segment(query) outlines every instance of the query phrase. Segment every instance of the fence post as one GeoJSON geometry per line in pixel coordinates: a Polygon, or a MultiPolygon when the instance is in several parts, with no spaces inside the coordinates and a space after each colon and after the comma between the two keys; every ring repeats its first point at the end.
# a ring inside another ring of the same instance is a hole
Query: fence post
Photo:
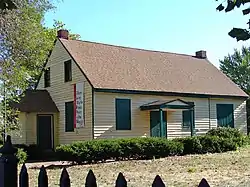
{"type": "Polygon", "coordinates": [[[12,142],[11,144],[11,139],[10,135],[8,135],[4,144],[0,149],[0,153],[2,154],[0,158],[0,187],[17,187],[17,178],[18,180],[17,173],[17,164],[18,162],[16,157],[15,154],[17,151],[17,149],[13,147],[12,142]]]}

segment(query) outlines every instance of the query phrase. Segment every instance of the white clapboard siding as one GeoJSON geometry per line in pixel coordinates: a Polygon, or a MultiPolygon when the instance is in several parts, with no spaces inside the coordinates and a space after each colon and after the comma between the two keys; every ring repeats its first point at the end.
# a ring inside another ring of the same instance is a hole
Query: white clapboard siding
{"type": "Polygon", "coordinates": [[[55,139],[56,139],[57,144],[63,144],[70,143],[73,141],[84,140],[88,140],[92,139],[92,88],[86,78],[73,60],[67,52],[63,46],[60,41],[57,41],[47,64],[46,67],[50,67],[51,81],[51,86],[47,88],[44,88],[44,79],[43,74],[40,80],[37,89],[47,89],[59,110],[59,123],[55,127],[55,132],[57,132],[55,139]],[[74,132],[65,132],[65,102],[73,101],[73,85],[76,83],[80,83],[82,82],[84,83],[85,113],[85,125],[83,128],[75,130],[74,132]],[[72,60],[72,81],[65,83],[64,80],[64,62],[70,59],[72,60]]]}
{"type": "MultiPolygon", "coordinates": [[[[175,99],[181,99],[190,102],[194,102],[195,106],[195,126],[198,135],[201,135],[211,128],[217,127],[216,112],[216,103],[225,103],[234,104],[234,110],[235,126],[245,132],[246,132],[246,104],[244,100],[236,99],[217,99],[199,98],[181,97],[163,96],[159,96],[135,94],[125,94],[103,93],[99,92],[94,94],[94,138],[106,138],[129,137],[146,136],[150,136],[150,115],[149,111],[140,111],[139,107],[144,104],[158,100],[164,100],[169,101],[175,99]],[[131,124],[132,130],[115,130],[115,98],[127,98],[131,99],[131,124]],[[208,111],[210,106],[210,112],[208,111]]],[[[167,116],[167,129],[168,137],[171,138],[187,136],[190,136],[191,132],[182,128],[182,111],[168,111],[167,116]]]]}

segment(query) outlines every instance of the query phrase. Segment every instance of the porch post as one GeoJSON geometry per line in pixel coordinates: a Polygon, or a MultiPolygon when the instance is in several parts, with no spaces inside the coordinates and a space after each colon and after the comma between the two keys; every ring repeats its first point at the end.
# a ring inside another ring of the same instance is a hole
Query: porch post
{"type": "Polygon", "coordinates": [[[163,128],[164,130],[163,125],[164,125],[163,122],[163,113],[162,109],[159,109],[160,113],[160,127],[161,137],[165,136],[164,135],[163,128]]]}
{"type": "Polygon", "coordinates": [[[193,106],[190,110],[192,111],[192,122],[191,120],[192,124],[191,122],[191,129],[190,127],[191,132],[191,136],[194,136],[195,134],[195,119],[194,112],[194,108],[193,106]]]}

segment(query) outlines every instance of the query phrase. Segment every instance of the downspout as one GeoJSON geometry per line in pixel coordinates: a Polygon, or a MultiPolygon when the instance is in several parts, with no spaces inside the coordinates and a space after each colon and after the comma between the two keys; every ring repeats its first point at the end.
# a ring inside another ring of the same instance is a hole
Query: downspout
{"type": "Polygon", "coordinates": [[[95,134],[94,125],[95,125],[94,120],[95,120],[94,113],[95,109],[94,111],[95,103],[93,102],[95,102],[94,98],[95,94],[94,95],[94,90],[92,87],[92,137],[93,141],[95,138],[95,134]]]}
{"type": "Polygon", "coordinates": [[[211,104],[210,101],[211,103],[210,98],[211,97],[208,97],[208,101],[209,115],[209,129],[211,129],[211,107],[210,109],[211,104]]]}

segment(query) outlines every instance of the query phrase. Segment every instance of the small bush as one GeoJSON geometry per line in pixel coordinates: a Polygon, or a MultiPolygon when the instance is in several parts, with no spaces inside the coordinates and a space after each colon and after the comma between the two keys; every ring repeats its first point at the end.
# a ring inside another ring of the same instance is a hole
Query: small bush
{"type": "Polygon", "coordinates": [[[197,137],[201,140],[200,141],[202,146],[202,153],[218,153],[230,151],[234,151],[236,150],[238,146],[237,147],[237,142],[233,141],[233,139],[229,138],[225,138],[216,136],[212,136],[206,135],[204,136],[197,137]]]}
{"type": "MultiPolygon", "coordinates": [[[[15,155],[17,159],[18,163],[18,164],[22,164],[26,162],[25,161],[27,160],[27,153],[23,150],[25,149],[19,148],[17,148],[17,151],[15,155]]],[[[0,148],[1,147],[4,145],[0,144],[0,148]]],[[[1,157],[1,153],[0,155],[1,157]]]]}
{"type": "Polygon", "coordinates": [[[17,159],[18,159],[18,163],[21,164],[25,163],[25,162],[27,159],[27,153],[22,149],[18,148],[16,155],[17,159]]]}
{"type": "Polygon", "coordinates": [[[218,127],[220,128],[215,128],[208,131],[206,134],[212,136],[216,136],[224,138],[242,138],[244,137],[243,133],[241,133],[238,129],[234,128],[226,127],[218,127]]]}
{"type": "Polygon", "coordinates": [[[182,143],[184,147],[183,153],[184,155],[189,154],[198,154],[202,153],[202,148],[203,148],[199,139],[200,138],[194,137],[187,137],[185,138],[180,138],[174,139],[174,141],[178,141],[182,143]]]}
{"type": "Polygon", "coordinates": [[[240,131],[239,129],[227,127],[220,127],[218,128],[212,129],[208,131],[206,135],[211,136],[217,136],[217,137],[230,139],[237,144],[237,147],[241,147],[250,143],[250,139],[241,132],[240,131]]]}
{"type": "Polygon", "coordinates": [[[244,145],[250,145],[250,134],[246,136],[244,136],[244,141],[243,139],[244,145]]]}
{"type": "Polygon", "coordinates": [[[24,144],[14,144],[13,146],[17,148],[23,149],[27,154],[27,160],[40,160],[44,159],[45,160],[49,159],[37,145],[35,144],[28,145],[24,144]]]}

